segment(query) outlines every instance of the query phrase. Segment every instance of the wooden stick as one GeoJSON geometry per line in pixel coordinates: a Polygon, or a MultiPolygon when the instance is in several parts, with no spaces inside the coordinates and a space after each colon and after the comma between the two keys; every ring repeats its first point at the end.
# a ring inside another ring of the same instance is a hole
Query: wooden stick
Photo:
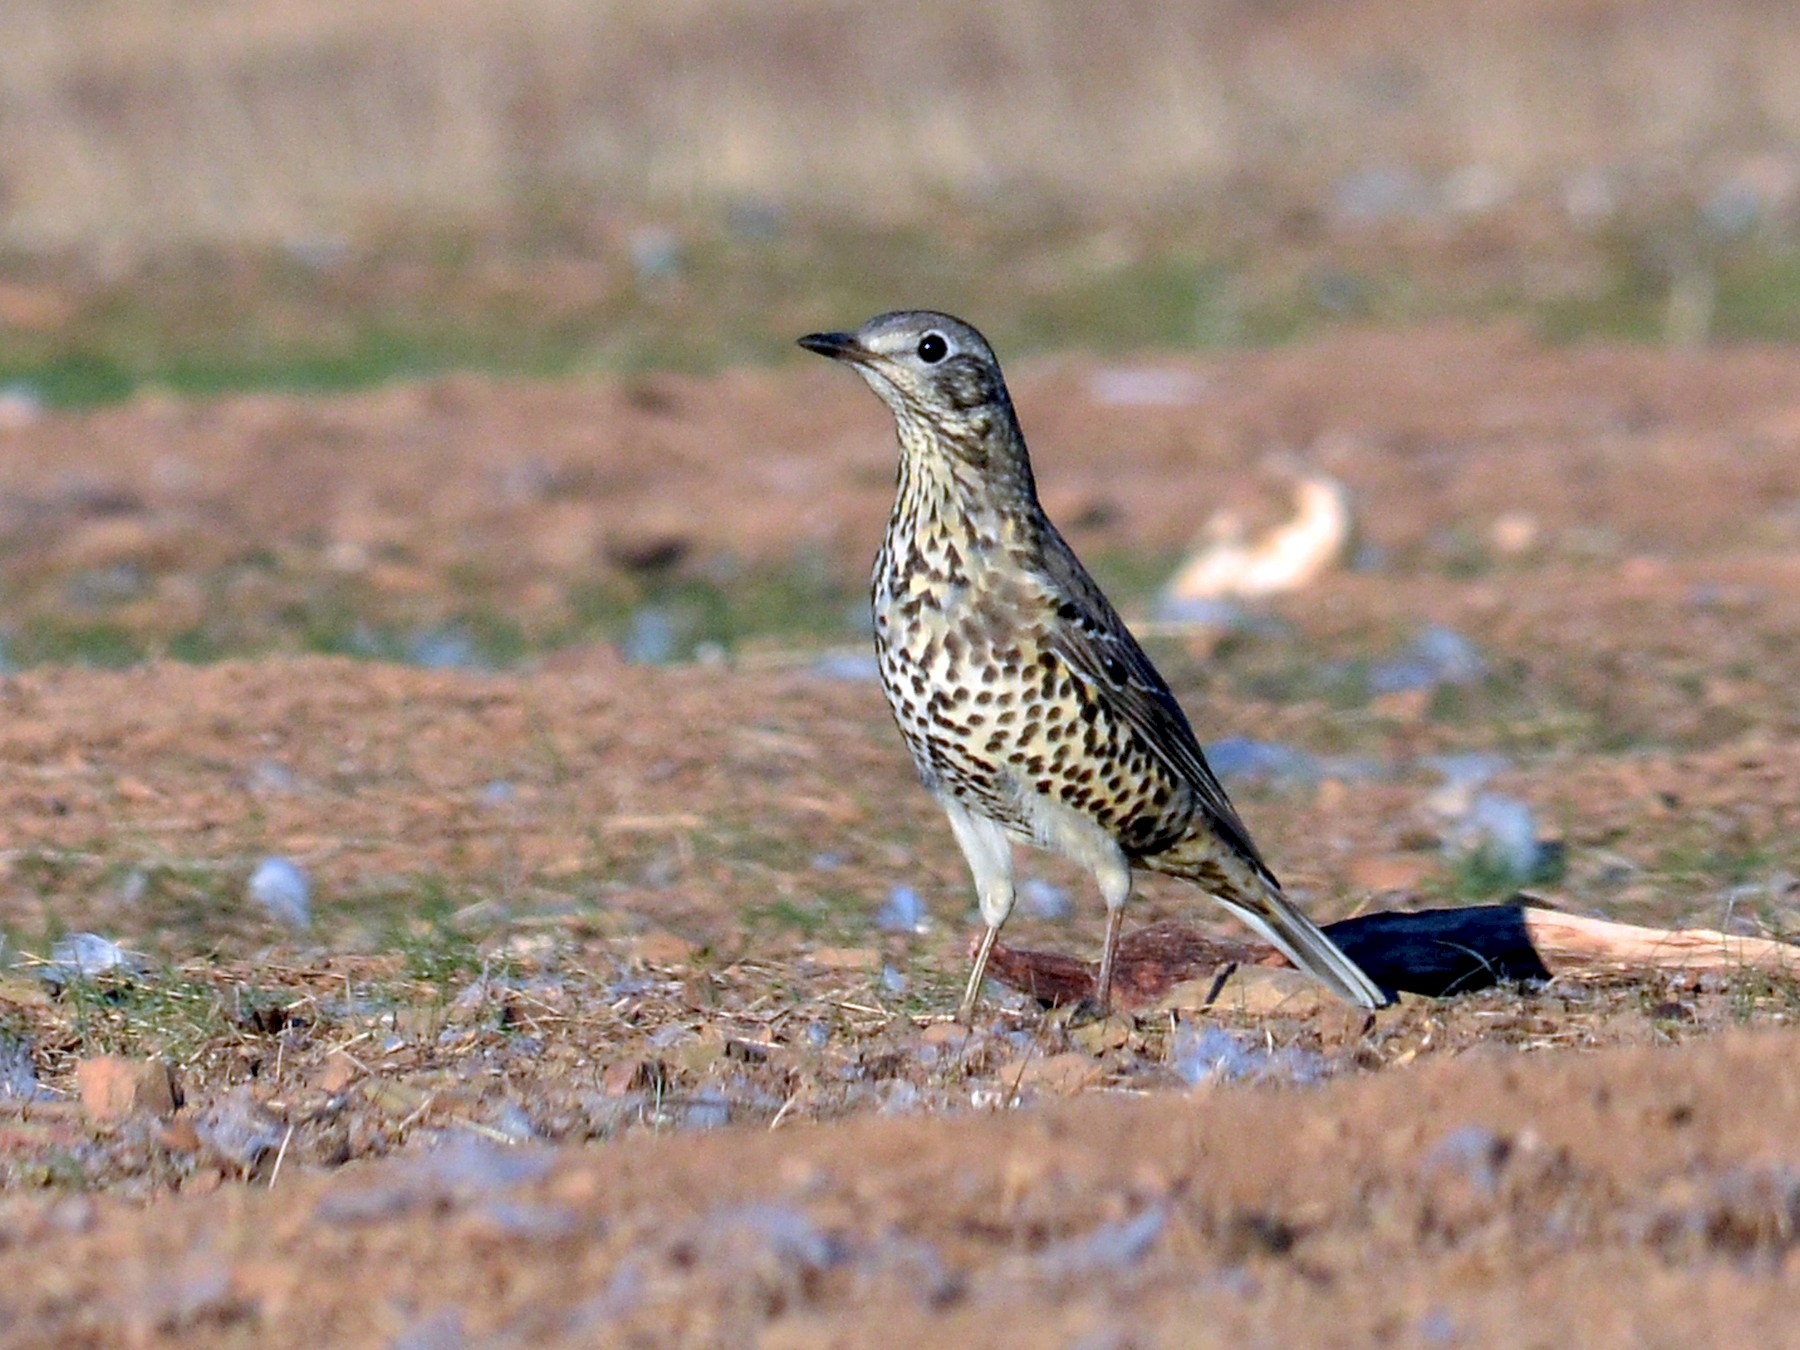
{"type": "Polygon", "coordinates": [[[1522,905],[1526,926],[1534,944],[1555,973],[1596,968],[1676,968],[1696,970],[1752,969],[1775,974],[1800,974],[1800,945],[1768,939],[1739,936],[1708,929],[1664,930],[1620,923],[1522,905]]]}
{"type": "MultiPolygon", "coordinates": [[[[1411,912],[1377,912],[1326,925],[1325,932],[1376,981],[1389,990],[1443,996],[1502,983],[1635,970],[1749,970],[1800,977],[1800,945],[1700,929],[1663,930],[1568,914],[1519,902],[1411,912]]],[[[1119,944],[1114,980],[1114,1000],[1127,1011],[1151,1006],[1178,983],[1222,977],[1233,964],[1285,965],[1285,959],[1265,945],[1221,941],[1177,922],[1165,921],[1129,933],[1119,944]]],[[[1094,964],[1056,953],[996,946],[989,961],[992,977],[1052,1005],[1091,997],[1097,973],[1094,964]]]]}

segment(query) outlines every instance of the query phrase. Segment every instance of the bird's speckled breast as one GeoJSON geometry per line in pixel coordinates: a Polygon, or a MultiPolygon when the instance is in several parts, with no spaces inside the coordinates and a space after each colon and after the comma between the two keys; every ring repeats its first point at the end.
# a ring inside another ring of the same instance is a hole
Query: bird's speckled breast
{"type": "Polygon", "coordinates": [[[1178,842],[1191,826],[1194,808],[1191,793],[1061,662],[1048,641],[1059,618],[1056,598],[1028,564],[1029,548],[1003,516],[972,520],[953,512],[909,511],[903,494],[877,557],[872,587],[876,647],[882,683],[900,731],[927,785],[994,819],[1021,841],[1038,842],[1029,797],[1034,793],[1072,808],[1113,834],[1130,857],[1156,853],[1178,842]]]}

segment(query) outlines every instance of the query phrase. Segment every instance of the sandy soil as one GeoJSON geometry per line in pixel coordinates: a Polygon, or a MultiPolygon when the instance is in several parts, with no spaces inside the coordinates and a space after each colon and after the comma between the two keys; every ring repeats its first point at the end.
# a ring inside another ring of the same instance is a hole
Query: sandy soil
{"type": "MultiPolygon", "coordinates": [[[[438,671],[298,655],[111,672],[51,665],[0,676],[0,1344],[862,1344],[877,1325],[895,1342],[1552,1344],[1780,1343],[1800,1310],[1797,989],[1779,978],[1663,972],[1406,1002],[1368,1022],[1313,1001],[1200,1015],[1174,1007],[1099,1024],[998,993],[972,1033],[948,1025],[972,917],[960,858],[905,762],[874,685],[793,633],[747,643],[713,666],[631,666],[599,640],[528,655],[511,669],[438,671]],[[311,926],[286,929],[247,896],[246,879],[265,856],[291,859],[310,880],[311,926]],[[57,940],[80,931],[117,939],[142,962],[87,978],[56,967],[57,940]],[[923,902],[923,930],[876,921],[901,886],[923,902]]],[[[1306,770],[1232,785],[1275,866],[1320,917],[1482,898],[1498,884],[1445,851],[1444,753],[1500,754],[1485,790],[1528,805],[1562,862],[1533,884],[1543,902],[1626,919],[1781,934],[1800,926],[1800,363],[1782,352],[1545,351],[1509,331],[1440,330],[1193,361],[1040,363],[1014,381],[1049,503],[1089,554],[1170,556],[1218,504],[1268,519],[1281,499],[1269,454],[1299,452],[1356,491],[1366,558],[1230,632],[1157,637],[1154,649],[1206,737],[1247,736],[1304,751],[1306,770]],[[1385,693],[1371,677],[1429,621],[1468,636],[1484,661],[1476,677],[1385,693]]],[[[472,597],[551,631],[585,586],[646,595],[647,578],[815,568],[853,592],[884,512],[892,460],[882,411],[852,382],[800,367],[718,380],[528,387],[459,381],[347,400],[148,404],[0,430],[0,583],[20,627],[81,604],[135,633],[172,635],[224,609],[254,647],[302,651],[288,616],[329,586],[409,623],[465,613],[472,597]]],[[[1099,908],[1076,875],[1034,859],[1037,894],[1075,902],[1022,906],[1012,942],[1092,955],[1099,908]]],[[[1214,921],[1191,892],[1149,884],[1132,917],[1214,921]]]]}

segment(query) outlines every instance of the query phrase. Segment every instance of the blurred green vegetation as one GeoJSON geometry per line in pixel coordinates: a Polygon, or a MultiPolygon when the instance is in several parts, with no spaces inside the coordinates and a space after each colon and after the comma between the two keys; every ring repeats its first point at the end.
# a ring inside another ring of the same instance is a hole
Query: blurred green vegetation
{"type": "Polygon", "coordinates": [[[183,250],[97,282],[24,256],[0,258],[0,281],[53,294],[53,321],[0,326],[0,381],[56,407],[93,407],[155,388],[197,398],[257,389],[326,394],[457,371],[543,377],[669,369],[697,372],[792,359],[794,334],[902,305],[941,307],[973,316],[1009,356],[1059,349],[1179,351],[1279,344],[1339,324],[1521,316],[1553,340],[1800,341],[1800,250],[1777,235],[1672,251],[1660,224],[1562,238],[1540,258],[1529,230],[1470,251],[1453,236],[1426,247],[1407,237],[1259,239],[1247,228],[1164,219],[1106,232],[1078,220],[963,220],[953,231],[770,218],[753,229],[715,212],[672,227],[646,226],[624,247],[565,219],[486,235],[409,236],[301,261],[288,252],[183,250]],[[1514,279],[1538,266],[1556,279],[1524,286],[1514,279]]]}

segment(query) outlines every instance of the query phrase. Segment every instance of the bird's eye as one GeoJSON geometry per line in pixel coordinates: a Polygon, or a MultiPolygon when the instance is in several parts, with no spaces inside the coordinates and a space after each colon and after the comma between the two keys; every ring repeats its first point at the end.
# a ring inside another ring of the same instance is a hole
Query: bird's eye
{"type": "Polygon", "coordinates": [[[948,346],[944,337],[936,332],[932,332],[925,335],[920,341],[916,350],[918,358],[926,364],[934,364],[944,359],[948,352],[948,346]]]}

